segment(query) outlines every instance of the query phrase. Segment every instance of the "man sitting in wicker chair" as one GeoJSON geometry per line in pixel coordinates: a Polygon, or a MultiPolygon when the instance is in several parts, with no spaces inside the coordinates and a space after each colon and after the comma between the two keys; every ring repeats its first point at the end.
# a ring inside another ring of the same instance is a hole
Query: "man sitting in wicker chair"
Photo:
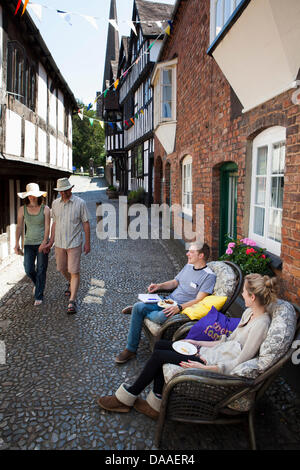
{"type": "Polygon", "coordinates": [[[140,375],[132,386],[122,384],[113,396],[106,396],[98,398],[98,404],[106,410],[118,412],[128,412],[133,406],[138,411],[154,419],[158,419],[164,382],[163,365],[168,363],[180,365],[184,368],[198,368],[228,374],[238,365],[254,357],[258,352],[261,345],[266,337],[271,321],[270,315],[266,311],[266,307],[276,300],[276,278],[271,278],[257,274],[246,275],[242,294],[247,308],[241,318],[239,325],[228,338],[222,338],[218,341],[211,342],[186,340],[197,346],[198,351],[194,356],[184,355],[173,350],[171,341],[162,340],[157,342],[154,350],[140,375]],[[137,396],[154,380],[153,392],[152,390],[145,401],[137,396]]]}
{"type": "Polygon", "coordinates": [[[206,243],[201,246],[195,243],[192,243],[188,252],[187,251],[188,262],[176,277],[172,280],[158,284],[151,284],[148,288],[148,293],[153,293],[159,290],[170,290],[175,289],[167,298],[175,301],[177,305],[164,308],[160,307],[156,304],[147,304],[142,302],[138,302],[133,306],[131,319],[126,348],[116,357],[115,361],[119,364],[123,364],[135,356],[139,344],[144,318],[148,318],[152,321],[160,324],[164,323],[167,319],[186,308],[190,307],[201,300],[208,295],[213,293],[216,280],[216,275],[206,265],[210,252],[209,246],[206,243]]]}

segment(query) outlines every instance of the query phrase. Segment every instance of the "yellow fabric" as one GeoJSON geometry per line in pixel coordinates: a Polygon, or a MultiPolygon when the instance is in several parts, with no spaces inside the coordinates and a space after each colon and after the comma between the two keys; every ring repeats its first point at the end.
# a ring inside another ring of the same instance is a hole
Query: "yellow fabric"
{"type": "Polygon", "coordinates": [[[182,313],[188,316],[192,320],[196,320],[200,319],[206,315],[210,310],[213,305],[219,312],[227,300],[227,296],[221,296],[211,295],[207,296],[201,301],[197,303],[190,307],[183,309],[182,313]]]}

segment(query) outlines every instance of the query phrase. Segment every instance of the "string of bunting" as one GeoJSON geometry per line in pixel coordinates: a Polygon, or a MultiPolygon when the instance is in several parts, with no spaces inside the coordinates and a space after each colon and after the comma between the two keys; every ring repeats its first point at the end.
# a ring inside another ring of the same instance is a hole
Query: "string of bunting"
{"type": "MultiPolygon", "coordinates": [[[[105,98],[108,92],[112,88],[115,92],[119,86],[121,78],[125,78],[131,68],[138,64],[142,57],[150,52],[151,49],[154,45],[160,38],[164,34],[170,35],[173,29],[172,22],[168,20],[168,26],[164,32],[159,34],[156,38],[142,54],[132,63],[130,67],[123,72],[120,77],[101,93],[98,94],[93,103],[89,103],[87,107],[87,111],[89,111],[102,95],[105,98]]],[[[119,129],[122,130],[122,127],[120,121],[101,121],[97,119],[91,118],[83,113],[84,108],[78,109],[78,114],[81,119],[85,117],[89,119],[92,126],[94,120],[98,121],[103,128],[105,123],[109,124],[112,128],[115,123],[119,129]]],[[[126,126],[130,126],[130,122],[134,125],[136,120],[139,116],[139,114],[144,114],[144,107],[140,107],[142,108],[130,118],[123,121],[126,126]]]]}
{"type": "MultiPolygon", "coordinates": [[[[97,21],[105,19],[100,17],[81,14],[72,11],[68,11],[52,8],[46,5],[25,0],[21,16],[25,13],[27,6],[30,7],[40,21],[42,21],[42,10],[43,8],[54,11],[60,16],[71,26],[72,26],[71,20],[73,15],[78,16],[83,18],[87,21],[96,29],[98,29],[97,21]]],[[[152,20],[142,21],[138,20],[134,21],[130,20],[122,20],[121,23],[125,23],[130,26],[130,27],[136,36],[137,34],[135,25],[140,23],[151,24],[156,24],[163,29],[163,23],[167,23],[167,20],[152,20]]],[[[113,19],[106,20],[119,32],[119,27],[117,21],[113,19]]],[[[14,14],[17,14],[21,6],[22,0],[19,0],[14,14]]]]}

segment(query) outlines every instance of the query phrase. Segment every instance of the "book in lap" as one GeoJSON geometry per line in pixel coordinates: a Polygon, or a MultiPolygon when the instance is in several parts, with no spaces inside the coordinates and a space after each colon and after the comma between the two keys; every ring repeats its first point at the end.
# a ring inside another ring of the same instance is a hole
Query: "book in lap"
{"type": "Polygon", "coordinates": [[[161,299],[161,297],[156,294],[140,294],[139,293],[138,298],[141,302],[148,303],[156,303],[160,301],[161,299]]]}

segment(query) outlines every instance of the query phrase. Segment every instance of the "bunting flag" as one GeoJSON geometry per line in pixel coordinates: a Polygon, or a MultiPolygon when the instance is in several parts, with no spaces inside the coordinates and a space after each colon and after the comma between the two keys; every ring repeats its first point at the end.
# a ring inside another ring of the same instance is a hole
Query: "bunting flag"
{"type": "Polygon", "coordinates": [[[119,83],[119,79],[117,79],[114,83],[114,88],[117,89],[119,83]]]}
{"type": "Polygon", "coordinates": [[[16,15],[21,5],[22,1],[23,0],[19,0],[15,11],[14,15],[16,15]]]}
{"type": "Polygon", "coordinates": [[[94,120],[93,118],[89,118],[89,119],[91,126],[93,126],[94,120]]]}
{"type": "Polygon", "coordinates": [[[130,118],[130,120],[133,124],[134,126],[135,123],[133,118],[130,118]]]}
{"type": "Polygon", "coordinates": [[[25,13],[27,5],[29,1],[30,0],[25,0],[23,8],[22,15],[25,13]]]}
{"type": "Polygon", "coordinates": [[[119,28],[117,23],[116,20],[112,19],[109,19],[108,21],[118,32],[119,30],[119,28]]]}
{"type": "Polygon", "coordinates": [[[87,108],[87,111],[89,111],[92,107],[93,106],[92,103],[90,103],[87,108]]]}

